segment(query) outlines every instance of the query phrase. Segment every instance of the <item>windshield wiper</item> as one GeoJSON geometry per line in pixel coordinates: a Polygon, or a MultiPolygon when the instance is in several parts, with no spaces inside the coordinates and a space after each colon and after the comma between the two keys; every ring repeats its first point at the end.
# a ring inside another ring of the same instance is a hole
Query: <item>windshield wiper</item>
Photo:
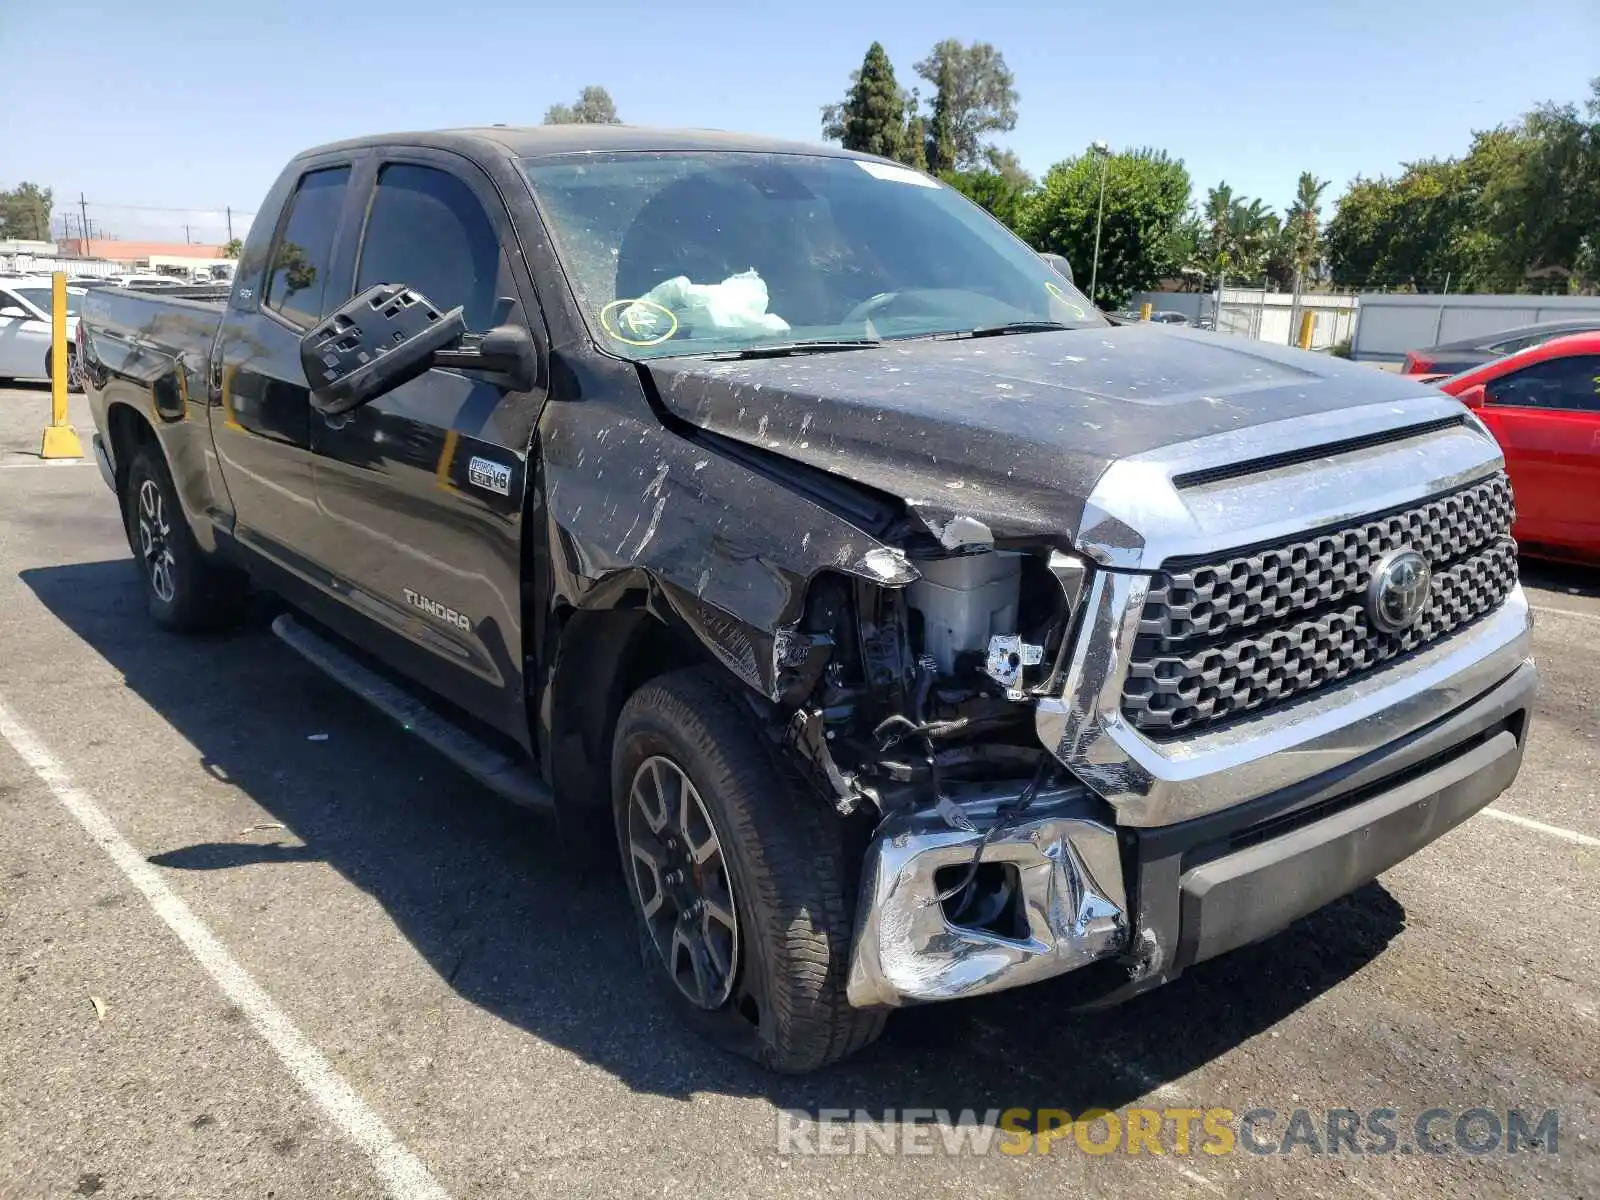
{"type": "Polygon", "coordinates": [[[1022,320],[975,328],[965,332],[965,336],[977,338],[1027,333],[1067,330],[1075,327],[1061,322],[1046,320],[1022,320]]]}
{"type": "Polygon", "coordinates": [[[819,353],[854,350],[879,346],[883,344],[880,338],[861,338],[857,339],[823,339],[758,345],[735,350],[710,354],[705,357],[716,359],[748,359],[783,356],[792,354],[819,353]]]}

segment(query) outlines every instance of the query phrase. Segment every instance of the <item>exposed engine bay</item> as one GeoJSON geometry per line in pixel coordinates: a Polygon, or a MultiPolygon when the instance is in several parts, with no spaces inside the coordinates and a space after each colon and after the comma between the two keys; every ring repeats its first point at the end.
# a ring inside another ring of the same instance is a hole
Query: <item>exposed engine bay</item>
{"type": "MultiPolygon", "coordinates": [[[[989,831],[1021,818],[1042,793],[1057,794],[1074,781],[1038,740],[1032,700],[1058,686],[1085,570],[1078,560],[1046,547],[996,547],[974,522],[977,541],[950,547],[925,536],[910,540],[906,558],[918,577],[904,588],[880,587],[857,578],[828,574],[816,579],[787,651],[812,688],[798,702],[786,738],[843,816],[867,809],[874,819],[937,817],[951,832],[975,833],[968,806],[990,794],[1007,797],[989,831]]],[[[989,838],[979,837],[969,860],[940,871],[938,900],[951,922],[1001,931],[1018,927],[1016,871],[979,869],[989,838]]]]}

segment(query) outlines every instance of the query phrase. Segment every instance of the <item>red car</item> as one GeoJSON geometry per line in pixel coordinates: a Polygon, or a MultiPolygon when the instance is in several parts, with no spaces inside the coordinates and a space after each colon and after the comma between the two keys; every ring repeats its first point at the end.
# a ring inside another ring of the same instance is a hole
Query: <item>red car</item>
{"type": "Polygon", "coordinates": [[[1514,533],[1526,552],[1544,557],[1600,563],[1600,333],[1585,333],[1555,339],[1442,380],[1436,385],[1474,409],[1493,433],[1504,452],[1515,495],[1517,516],[1514,533]]]}

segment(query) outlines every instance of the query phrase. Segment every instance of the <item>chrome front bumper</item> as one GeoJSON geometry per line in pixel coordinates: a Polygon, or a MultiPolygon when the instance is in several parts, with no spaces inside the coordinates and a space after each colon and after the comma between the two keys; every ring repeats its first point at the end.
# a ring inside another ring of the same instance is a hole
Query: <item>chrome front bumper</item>
{"type": "Polygon", "coordinates": [[[951,922],[937,897],[936,874],[941,868],[965,868],[1000,806],[1016,796],[952,791],[978,832],[955,831],[932,812],[902,814],[887,819],[870,846],[862,877],[858,924],[847,986],[848,1000],[857,1007],[890,1006],[971,996],[1042,980],[1119,952],[1126,944],[1129,925],[1116,832],[1093,817],[1100,805],[1082,788],[1042,793],[1023,817],[999,830],[984,849],[982,862],[1007,864],[1016,871],[1017,903],[1027,934],[1017,938],[951,922]]]}

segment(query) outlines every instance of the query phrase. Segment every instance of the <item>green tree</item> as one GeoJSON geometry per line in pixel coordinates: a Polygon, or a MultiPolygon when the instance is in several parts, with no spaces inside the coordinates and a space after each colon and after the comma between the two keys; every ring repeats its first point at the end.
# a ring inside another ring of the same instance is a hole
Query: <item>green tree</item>
{"type": "Polygon", "coordinates": [[[1033,191],[1033,181],[1024,174],[1021,180],[996,171],[981,170],[977,171],[945,171],[940,174],[940,178],[988,211],[1011,229],[1016,230],[1033,191]]]}
{"type": "Polygon", "coordinates": [[[49,241],[53,201],[53,191],[30,182],[20,182],[17,187],[9,191],[0,191],[0,238],[49,241]]]}
{"type": "Polygon", "coordinates": [[[926,150],[927,144],[927,123],[922,115],[919,89],[912,88],[906,101],[904,134],[899,159],[907,165],[926,172],[929,168],[926,150]]]}
{"type": "Polygon", "coordinates": [[[1301,172],[1297,183],[1296,196],[1286,215],[1284,223],[1284,242],[1296,281],[1302,290],[1307,279],[1320,271],[1322,252],[1320,213],[1321,196],[1329,185],[1327,180],[1318,180],[1312,172],[1301,172]]]}
{"type": "Polygon", "coordinates": [[[1326,232],[1327,255],[1336,281],[1347,286],[1415,288],[1425,290],[1502,291],[1570,292],[1600,290],[1600,79],[1596,79],[1584,106],[1545,104],[1512,123],[1476,133],[1468,154],[1463,159],[1425,160],[1405,165],[1397,178],[1357,179],[1340,199],[1326,232]]]}
{"type": "Polygon", "coordinates": [[[1002,54],[989,43],[978,42],[968,46],[955,39],[944,39],[935,45],[927,58],[915,64],[916,73],[935,89],[925,141],[927,163],[932,171],[981,169],[987,161],[986,135],[1015,128],[1018,97],[1012,72],[1007,68],[1002,54]]]}
{"type": "Polygon", "coordinates": [[[1257,280],[1267,272],[1268,262],[1280,240],[1282,228],[1278,218],[1261,200],[1235,195],[1230,185],[1224,181],[1209,190],[1202,211],[1194,258],[1187,264],[1197,269],[1208,279],[1231,277],[1241,282],[1257,280]]]}
{"type": "Polygon", "coordinates": [[[928,169],[923,143],[926,135],[918,90],[905,91],[896,83],[891,62],[879,43],[872,43],[861,67],[851,73],[851,85],[843,102],[825,105],[822,109],[822,134],[825,139],[839,142],[848,148],[892,158],[919,170],[928,169]]]}
{"type": "MultiPolygon", "coordinates": [[[[1105,198],[1095,302],[1105,308],[1124,305],[1132,292],[1150,288],[1179,269],[1190,196],[1190,177],[1183,163],[1158,150],[1142,149],[1105,158],[1105,198]]],[[[1092,273],[1096,219],[1101,180],[1102,158],[1090,151],[1050,167],[1039,189],[1025,199],[1018,220],[1018,230],[1036,249],[1065,255],[1082,281],[1092,273]]]]}
{"type": "Polygon", "coordinates": [[[1340,200],[1326,230],[1326,244],[1335,282],[1343,286],[1441,291],[1447,280],[1463,291],[1487,281],[1475,200],[1468,173],[1457,160],[1429,160],[1406,165],[1398,178],[1357,179],[1340,200]]]}
{"type": "Polygon", "coordinates": [[[1485,271],[1501,283],[1514,282],[1524,289],[1541,292],[1584,290],[1600,285],[1591,263],[1600,233],[1600,80],[1596,78],[1582,113],[1576,105],[1543,104],[1512,126],[1477,134],[1464,166],[1484,234],[1485,271]]]}
{"type": "Polygon", "coordinates": [[[242,239],[233,238],[221,247],[222,257],[228,259],[237,259],[242,255],[243,247],[242,239]]]}
{"type": "Polygon", "coordinates": [[[840,113],[839,139],[844,148],[889,158],[899,158],[906,131],[906,101],[896,81],[892,65],[881,44],[874,41],[869,48],[840,113]]]}
{"type": "Polygon", "coordinates": [[[554,104],[547,109],[543,122],[547,125],[570,124],[616,124],[620,122],[614,103],[606,88],[595,85],[584,87],[575,105],[554,104]]]}

